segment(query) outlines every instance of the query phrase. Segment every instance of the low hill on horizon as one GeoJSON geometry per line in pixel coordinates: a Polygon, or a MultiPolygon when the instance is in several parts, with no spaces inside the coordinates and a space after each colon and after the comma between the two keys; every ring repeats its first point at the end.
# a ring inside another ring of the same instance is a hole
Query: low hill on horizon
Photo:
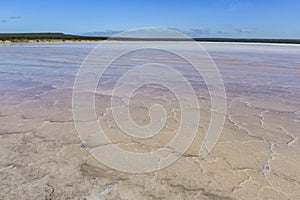
{"type": "Polygon", "coordinates": [[[296,44],[300,44],[300,39],[274,39],[240,38],[193,38],[189,39],[183,38],[132,38],[110,37],[106,37],[84,36],[76,35],[61,33],[54,33],[48,32],[50,33],[0,33],[0,41],[5,42],[3,41],[16,42],[29,42],[33,41],[38,42],[48,41],[49,42],[58,40],[61,41],[94,41],[109,40],[132,41],[190,41],[192,40],[200,42],[234,42],[257,43],[277,43],[296,44]]]}

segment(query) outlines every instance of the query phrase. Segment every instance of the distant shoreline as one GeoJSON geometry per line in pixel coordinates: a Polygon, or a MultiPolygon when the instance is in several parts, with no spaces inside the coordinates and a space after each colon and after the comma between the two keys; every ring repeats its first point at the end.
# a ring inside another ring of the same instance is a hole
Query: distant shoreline
{"type": "Polygon", "coordinates": [[[0,44],[10,43],[14,43],[39,42],[99,42],[107,40],[112,41],[186,41],[209,42],[219,42],[242,43],[257,43],[290,44],[300,44],[300,39],[259,39],[237,38],[190,38],[192,39],[184,38],[134,38],[102,37],[82,36],[74,35],[59,33],[6,33],[4,34],[0,34],[0,44]]]}

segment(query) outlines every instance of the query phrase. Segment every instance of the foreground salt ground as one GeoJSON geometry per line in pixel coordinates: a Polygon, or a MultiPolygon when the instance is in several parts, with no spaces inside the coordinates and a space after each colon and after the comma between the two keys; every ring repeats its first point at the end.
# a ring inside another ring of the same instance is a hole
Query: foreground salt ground
{"type": "MultiPolygon", "coordinates": [[[[1,60],[0,89],[0,150],[0,195],[1,199],[187,199],[299,199],[300,169],[300,145],[299,141],[300,119],[300,58],[300,46],[281,46],[234,44],[204,44],[219,67],[223,76],[227,94],[227,112],[225,125],[222,134],[212,152],[204,158],[198,157],[199,145],[210,120],[210,102],[207,90],[201,81],[197,82],[191,77],[201,105],[201,121],[196,139],[188,151],[177,161],[168,167],[153,173],[137,174],[124,173],[108,168],[93,158],[82,144],[75,129],[72,114],[72,86],[76,72],[81,62],[94,45],[90,44],[43,44],[37,47],[31,44],[7,46],[0,49],[1,60]]],[[[110,97],[108,93],[114,79],[108,78],[101,82],[96,95],[96,111],[100,123],[113,143],[129,151],[138,152],[150,151],[166,144],[175,134],[180,114],[177,101],[173,94],[165,88],[152,85],[148,85],[138,90],[131,103],[131,115],[136,122],[142,125],[149,123],[148,108],[153,102],[163,104],[168,112],[167,124],[163,132],[152,138],[146,140],[131,138],[121,132],[114,122],[110,107],[110,97]]],[[[171,62],[184,72],[191,70],[182,66],[182,62],[163,56],[159,58],[171,62]]],[[[148,55],[138,55],[136,60],[149,58],[148,55]]],[[[112,70],[116,78],[119,71],[112,70]]]]}

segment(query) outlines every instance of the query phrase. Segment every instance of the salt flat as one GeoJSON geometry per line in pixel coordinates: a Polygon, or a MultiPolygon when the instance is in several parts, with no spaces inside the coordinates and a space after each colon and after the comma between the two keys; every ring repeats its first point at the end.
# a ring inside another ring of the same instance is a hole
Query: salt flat
{"type": "MultiPolygon", "coordinates": [[[[159,62],[174,68],[187,77],[197,95],[201,113],[197,134],[190,148],[180,156],[178,160],[169,166],[157,171],[138,174],[121,172],[104,165],[92,156],[88,150],[104,145],[99,140],[90,140],[86,145],[82,143],[75,127],[72,110],[72,97],[74,81],[78,70],[85,58],[97,44],[93,43],[16,43],[0,46],[0,180],[0,199],[185,199],[299,199],[300,195],[300,130],[300,45],[245,44],[241,43],[202,43],[203,47],[207,50],[219,69],[223,79],[226,91],[226,119],[221,135],[211,152],[205,157],[199,156],[199,151],[209,124],[212,111],[209,91],[203,79],[189,63],[169,53],[149,49],[132,53],[114,62],[101,78],[95,94],[95,109],[98,121],[111,143],[129,152],[151,152],[164,146],[174,137],[179,126],[181,113],[178,100],[170,89],[153,84],[145,85],[136,91],[130,102],[130,115],[137,124],[144,126],[150,122],[148,112],[153,104],[163,105],[167,113],[166,124],[160,133],[150,138],[145,139],[135,138],[123,133],[115,122],[111,107],[111,92],[118,78],[129,69],[144,62],[159,62]]],[[[113,46],[118,47],[118,42],[113,42],[113,46]]]]}

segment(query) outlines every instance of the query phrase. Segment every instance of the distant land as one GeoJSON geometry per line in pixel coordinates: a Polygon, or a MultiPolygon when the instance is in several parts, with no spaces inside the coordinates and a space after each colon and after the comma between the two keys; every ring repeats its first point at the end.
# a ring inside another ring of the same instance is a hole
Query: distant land
{"type": "Polygon", "coordinates": [[[105,37],[83,36],[75,35],[60,33],[0,33],[0,43],[19,42],[70,42],[99,41],[108,40],[131,41],[189,41],[194,40],[200,42],[232,42],[255,43],[275,43],[296,44],[300,44],[300,39],[257,39],[235,38],[194,38],[190,39],[180,38],[132,38],[110,37],[105,37]]]}

